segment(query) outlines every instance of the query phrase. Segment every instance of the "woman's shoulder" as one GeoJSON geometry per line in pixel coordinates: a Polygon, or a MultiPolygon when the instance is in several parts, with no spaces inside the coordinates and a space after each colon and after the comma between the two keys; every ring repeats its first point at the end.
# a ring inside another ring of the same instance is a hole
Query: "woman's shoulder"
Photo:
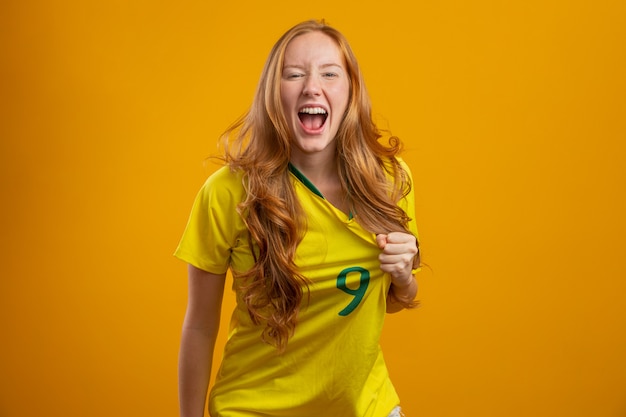
{"type": "Polygon", "coordinates": [[[207,178],[206,182],[211,183],[224,183],[228,184],[233,183],[241,184],[243,176],[241,170],[235,170],[230,168],[232,167],[225,165],[220,167],[215,171],[207,178]]]}
{"type": "Polygon", "coordinates": [[[393,157],[382,158],[382,163],[387,175],[393,177],[397,169],[403,170],[410,178],[411,172],[410,168],[403,158],[398,156],[393,157]]]}
{"type": "Polygon", "coordinates": [[[245,193],[245,189],[243,183],[243,173],[239,170],[233,170],[227,165],[219,168],[206,179],[201,191],[204,194],[215,194],[223,196],[242,197],[245,193]]]}

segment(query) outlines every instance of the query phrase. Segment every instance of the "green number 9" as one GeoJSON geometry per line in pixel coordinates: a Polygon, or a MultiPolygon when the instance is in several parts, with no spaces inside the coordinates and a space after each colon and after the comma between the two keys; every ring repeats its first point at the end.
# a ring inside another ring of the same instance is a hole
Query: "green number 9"
{"type": "Polygon", "coordinates": [[[344,269],[338,276],[336,285],[338,289],[355,297],[344,309],[339,312],[339,315],[344,316],[348,315],[359,305],[363,298],[369,285],[370,275],[368,270],[360,267],[352,267],[344,269]],[[355,289],[348,288],[346,283],[348,274],[352,273],[360,273],[359,286],[355,289]]]}

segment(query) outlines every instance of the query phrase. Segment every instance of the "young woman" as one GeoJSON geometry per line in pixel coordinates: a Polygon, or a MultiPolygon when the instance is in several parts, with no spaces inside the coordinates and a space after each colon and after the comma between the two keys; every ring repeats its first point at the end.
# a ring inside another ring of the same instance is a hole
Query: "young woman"
{"type": "Polygon", "coordinates": [[[420,264],[410,172],[398,155],[400,144],[395,137],[384,144],[371,116],[370,103],[356,59],[343,35],[323,22],[308,21],[291,28],[275,44],[267,60],[250,111],[224,134],[226,164],[208,179],[197,196],[176,256],[189,264],[189,300],[183,328],[179,366],[181,416],[201,417],[205,403],[227,269],[231,269],[237,302],[219,372],[209,398],[209,414],[214,417],[284,416],[293,417],[383,417],[400,415],[398,397],[389,378],[379,343],[385,313],[413,307],[418,285],[413,274],[420,264]]]}

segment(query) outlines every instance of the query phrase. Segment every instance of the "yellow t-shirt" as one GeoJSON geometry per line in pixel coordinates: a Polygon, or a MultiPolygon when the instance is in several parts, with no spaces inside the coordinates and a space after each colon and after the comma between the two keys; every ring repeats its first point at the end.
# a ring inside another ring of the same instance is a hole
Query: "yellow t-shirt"
{"type": "MultiPolygon", "coordinates": [[[[390,380],[379,343],[385,313],[390,277],[379,269],[378,256],[380,252],[373,234],[365,230],[353,219],[330,204],[295,170],[292,174],[292,183],[306,215],[307,230],[297,250],[295,261],[303,275],[309,279],[310,301],[306,295],[300,309],[298,325],[283,354],[263,342],[260,335],[264,327],[252,324],[245,304],[237,293],[237,305],[232,315],[229,335],[216,381],[210,395],[209,410],[212,417],[239,417],[262,416],[307,417],[333,416],[350,417],[386,417],[400,401],[390,380]]],[[[230,267],[235,271],[245,271],[253,265],[245,226],[235,207],[245,198],[241,174],[223,167],[208,179],[198,194],[186,229],[175,254],[179,258],[201,269],[214,273],[225,273],[230,267]]],[[[414,219],[413,193],[399,204],[414,219]]],[[[410,230],[417,235],[415,224],[411,222],[410,230]]]]}

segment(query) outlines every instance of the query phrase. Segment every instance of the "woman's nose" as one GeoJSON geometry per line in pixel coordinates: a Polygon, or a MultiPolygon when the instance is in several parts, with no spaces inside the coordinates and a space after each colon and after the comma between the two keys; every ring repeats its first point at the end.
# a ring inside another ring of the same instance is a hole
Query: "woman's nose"
{"type": "Polygon", "coordinates": [[[314,95],[319,95],[321,92],[320,80],[315,76],[308,76],[305,81],[304,87],[303,90],[303,95],[308,96],[306,95],[316,96],[314,95]]]}

